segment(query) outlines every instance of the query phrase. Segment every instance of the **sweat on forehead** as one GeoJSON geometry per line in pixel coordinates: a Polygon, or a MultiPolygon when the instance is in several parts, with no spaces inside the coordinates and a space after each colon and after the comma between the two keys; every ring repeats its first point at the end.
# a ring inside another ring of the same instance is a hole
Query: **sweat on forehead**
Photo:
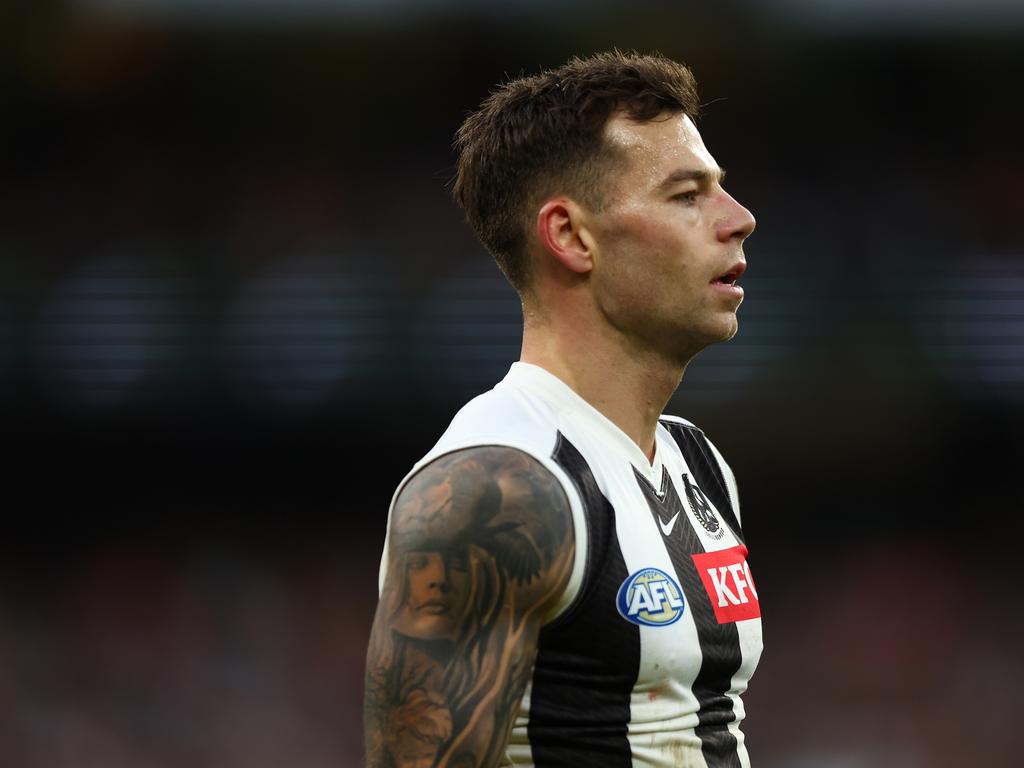
{"type": "Polygon", "coordinates": [[[652,121],[637,121],[622,113],[618,113],[610,118],[604,127],[604,138],[607,146],[652,151],[661,151],[670,150],[674,147],[687,148],[694,152],[701,151],[706,152],[700,135],[692,119],[684,113],[664,113],[652,121]]]}
{"type": "Polygon", "coordinates": [[[705,183],[714,180],[720,181],[724,173],[707,149],[693,121],[684,113],[675,113],[654,121],[638,122],[620,114],[611,119],[605,129],[605,146],[608,151],[622,160],[619,177],[628,176],[632,184],[642,182],[643,186],[653,188],[690,180],[705,183]]]}

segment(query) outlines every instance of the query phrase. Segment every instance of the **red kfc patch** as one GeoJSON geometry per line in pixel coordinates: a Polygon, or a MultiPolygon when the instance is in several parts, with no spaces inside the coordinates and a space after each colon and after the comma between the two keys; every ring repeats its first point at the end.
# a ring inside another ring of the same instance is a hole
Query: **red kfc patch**
{"type": "Polygon", "coordinates": [[[748,551],[744,545],[738,545],[727,549],[692,555],[698,573],[704,585],[719,624],[745,620],[761,617],[758,596],[746,558],[748,551]]]}

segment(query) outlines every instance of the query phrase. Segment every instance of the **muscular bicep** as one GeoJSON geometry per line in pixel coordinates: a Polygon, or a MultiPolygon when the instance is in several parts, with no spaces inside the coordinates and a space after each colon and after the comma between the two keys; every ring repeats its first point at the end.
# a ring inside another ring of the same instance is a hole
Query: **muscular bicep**
{"type": "Polygon", "coordinates": [[[573,529],[568,500],[554,476],[528,454],[506,447],[478,447],[441,456],[414,476],[401,491],[393,508],[388,548],[388,567],[368,648],[365,711],[368,765],[401,768],[435,766],[497,766],[530,674],[541,623],[567,586],[574,559],[573,529]]]}

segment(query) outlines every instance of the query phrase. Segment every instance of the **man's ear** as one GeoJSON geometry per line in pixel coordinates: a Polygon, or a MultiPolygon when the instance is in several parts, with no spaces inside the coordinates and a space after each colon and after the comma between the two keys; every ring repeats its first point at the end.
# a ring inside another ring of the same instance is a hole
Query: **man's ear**
{"type": "Polygon", "coordinates": [[[570,199],[564,198],[555,198],[544,203],[539,210],[536,221],[536,229],[539,242],[544,249],[568,270],[581,275],[589,272],[593,266],[592,239],[584,224],[584,213],[580,206],[570,199]]]}

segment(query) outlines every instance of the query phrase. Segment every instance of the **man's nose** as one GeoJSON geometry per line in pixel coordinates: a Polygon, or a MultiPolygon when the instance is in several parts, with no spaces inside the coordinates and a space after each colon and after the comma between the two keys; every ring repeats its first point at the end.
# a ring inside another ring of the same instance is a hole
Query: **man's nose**
{"type": "Polygon", "coordinates": [[[751,212],[727,193],[723,193],[726,199],[726,210],[723,216],[719,221],[716,231],[718,239],[722,242],[727,242],[732,239],[742,242],[753,232],[756,226],[756,220],[751,212]]]}

